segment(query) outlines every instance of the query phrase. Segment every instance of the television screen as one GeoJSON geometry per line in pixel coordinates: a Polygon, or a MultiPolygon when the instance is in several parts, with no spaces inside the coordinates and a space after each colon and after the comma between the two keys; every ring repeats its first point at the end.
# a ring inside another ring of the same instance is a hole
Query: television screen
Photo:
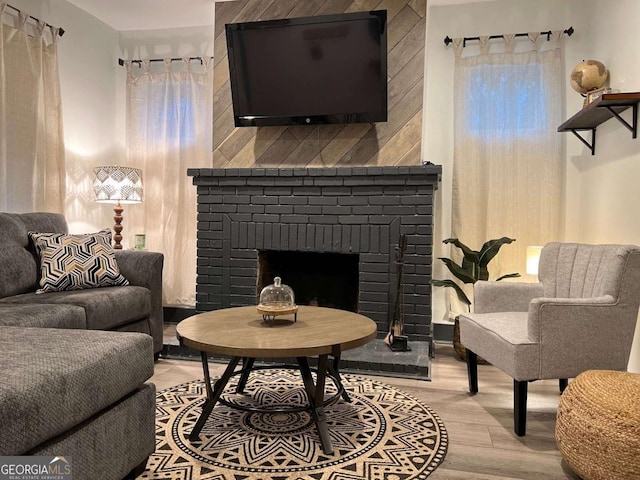
{"type": "Polygon", "coordinates": [[[255,126],[379,122],[387,121],[387,65],[386,10],[230,24],[226,25],[227,43],[235,126],[255,126]]]}

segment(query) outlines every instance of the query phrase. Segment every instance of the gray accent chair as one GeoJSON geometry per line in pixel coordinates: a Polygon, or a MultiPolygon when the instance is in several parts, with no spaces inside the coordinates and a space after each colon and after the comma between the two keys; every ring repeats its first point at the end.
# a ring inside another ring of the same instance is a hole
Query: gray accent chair
{"type": "Polygon", "coordinates": [[[539,379],[559,379],[561,393],[566,386],[568,379],[590,369],[623,370],[627,368],[640,302],[640,247],[628,245],[593,245],[570,243],[549,243],[542,249],[539,266],[539,283],[490,282],[477,282],[474,286],[474,313],[460,314],[460,340],[467,350],[467,364],[470,393],[478,393],[477,356],[482,357],[514,379],[514,431],[519,437],[526,434],[527,383],[539,379]]]}

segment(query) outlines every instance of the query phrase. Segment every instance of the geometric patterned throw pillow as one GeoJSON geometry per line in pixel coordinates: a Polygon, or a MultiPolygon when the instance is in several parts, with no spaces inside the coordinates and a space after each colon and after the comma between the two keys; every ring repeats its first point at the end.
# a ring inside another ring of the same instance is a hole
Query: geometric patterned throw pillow
{"type": "Polygon", "coordinates": [[[87,234],[65,234],[28,232],[28,234],[35,246],[40,259],[41,273],[37,294],[49,292],[84,289],[111,286],[126,286],[130,283],[120,274],[111,245],[111,230],[106,229],[97,233],[87,234]]]}

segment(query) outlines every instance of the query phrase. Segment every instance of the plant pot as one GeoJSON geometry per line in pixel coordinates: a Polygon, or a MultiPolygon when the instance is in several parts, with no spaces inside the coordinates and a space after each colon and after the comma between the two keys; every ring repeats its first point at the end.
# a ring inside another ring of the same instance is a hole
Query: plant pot
{"type": "MultiPolygon", "coordinates": [[[[456,316],[454,320],[453,342],[453,346],[458,356],[461,360],[466,362],[466,347],[460,343],[460,335],[459,316],[456,316]]],[[[481,357],[479,355],[477,359],[478,364],[488,364],[488,362],[481,357]]]]}

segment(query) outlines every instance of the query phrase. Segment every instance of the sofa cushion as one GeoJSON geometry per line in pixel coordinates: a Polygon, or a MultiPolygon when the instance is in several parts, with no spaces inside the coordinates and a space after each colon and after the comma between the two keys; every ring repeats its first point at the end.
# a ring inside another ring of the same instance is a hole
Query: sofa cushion
{"type": "Polygon", "coordinates": [[[34,304],[18,304],[0,303],[0,325],[5,326],[39,327],[48,328],[86,329],[86,320],[84,308],[74,305],[56,305],[34,304]]]}
{"type": "Polygon", "coordinates": [[[151,309],[151,293],[146,287],[128,286],[126,287],[109,287],[93,289],[46,293],[44,294],[28,293],[0,299],[0,304],[10,303],[15,304],[36,304],[75,305],[84,309],[86,318],[86,328],[94,330],[113,329],[132,321],[148,317],[151,309]]]}
{"type": "Polygon", "coordinates": [[[19,455],[81,423],[119,400],[142,385],[153,373],[153,350],[151,337],[145,334],[113,332],[13,327],[0,327],[0,368],[3,372],[0,381],[0,423],[2,427],[0,438],[0,455],[19,455]]]}
{"type": "Polygon", "coordinates": [[[0,213],[0,257],[0,298],[35,290],[38,278],[38,271],[35,252],[29,250],[30,246],[27,231],[44,231],[62,233],[67,233],[67,225],[63,215],[50,213],[32,213],[22,214],[0,213]]]}
{"type": "Polygon", "coordinates": [[[69,234],[29,232],[29,236],[35,245],[40,261],[40,276],[38,293],[72,290],[112,286],[125,286],[130,283],[120,274],[111,245],[111,232],[108,228],[99,232],[90,234],[69,234]]]}

